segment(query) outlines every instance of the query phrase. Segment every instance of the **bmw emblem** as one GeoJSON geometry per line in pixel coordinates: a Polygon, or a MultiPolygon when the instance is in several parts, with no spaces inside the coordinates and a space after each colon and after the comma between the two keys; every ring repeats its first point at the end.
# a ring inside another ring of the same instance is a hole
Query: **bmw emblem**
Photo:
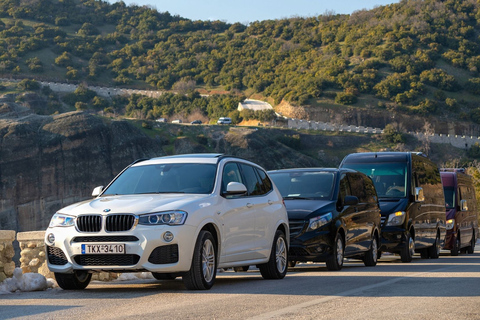
{"type": "Polygon", "coordinates": [[[107,213],[111,211],[111,209],[105,209],[102,211],[107,213]]]}

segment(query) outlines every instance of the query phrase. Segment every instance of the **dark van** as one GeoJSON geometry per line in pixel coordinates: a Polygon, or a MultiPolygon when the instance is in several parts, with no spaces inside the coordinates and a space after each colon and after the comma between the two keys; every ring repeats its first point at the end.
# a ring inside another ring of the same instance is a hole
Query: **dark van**
{"type": "Polygon", "coordinates": [[[478,237],[478,213],[476,203],[475,189],[473,183],[472,178],[466,174],[464,169],[442,169],[440,173],[444,189],[446,208],[446,229],[447,229],[444,248],[446,250],[450,250],[452,256],[457,256],[460,251],[465,251],[471,254],[474,253],[475,242],[478,237]]]}
{"type": "Polygon", "coordinates": [[[289,169],[272,171],[268,172],[283,197],[289,217],[290,235],[289,265],[293,266],[297,262],[325,262],[328,270],[340,270],[343,265],[344,256],[362,260],[366,266],[375,266],[377,262],[380,232],[380,210],[374,186],[370,178],[359,172],[347,169],[303,168],[305,169],[289,169]]]}
{"type": "Polygon", "coordinates": [[[446,231],[444,194],[438,167],[423,154],[412,152],[378,152],[376,153],[356,153],[348,155],[343,159],[340,167],[355,169],[366,174],[373,180],[379,199],[382,217],[381,242],[380,251],[400,254],[402,262],[411,262],[415,252],[419,252],[422,258],[438,258],[445,238],[446,231]]]}

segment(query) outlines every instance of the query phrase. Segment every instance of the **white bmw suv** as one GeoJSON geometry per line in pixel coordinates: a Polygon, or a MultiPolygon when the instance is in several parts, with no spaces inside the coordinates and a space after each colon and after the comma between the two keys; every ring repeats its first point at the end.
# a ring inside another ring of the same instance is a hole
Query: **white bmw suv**
{"type": "Polygon", "coordinates": [[[95,199],[74,204],[64,208],[55,213],[45,234],[46,251],[49,270],[54,272],[59,286],[64,289],[83,289],[88,286],[92,273],[101,271],[122,272],[150,271],[156,279],[174,279],[181,276],[187,289],[210,289],[215,281],[217,268],[257,266],[265,279],[283,279],[287,271],[289,233],[288,218],[282,197],[264,170],[256,164],[239,158],[217,154],[195,154],[163,157],[137,161],[127,167],[105,188],[97,186],[92,193],[95,199]]]}

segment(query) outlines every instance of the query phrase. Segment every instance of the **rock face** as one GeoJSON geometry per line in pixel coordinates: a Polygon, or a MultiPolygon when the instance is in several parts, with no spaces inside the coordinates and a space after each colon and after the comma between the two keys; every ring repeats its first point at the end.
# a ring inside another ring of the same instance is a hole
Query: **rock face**
{"type": "Polygon", "coordinates": [[[106,121],[88,114],[75,112],[52,116],[40,116],[30,113],[22,107],[7,101],[0,104],[0,229],[7,230],[25,231],[45,229],[51,217],[58,209],[72,203],[88,198],[94,186],[105,185],[128,164],[138,158],[164,155],[161,145],[125,121],[106,121]]]}

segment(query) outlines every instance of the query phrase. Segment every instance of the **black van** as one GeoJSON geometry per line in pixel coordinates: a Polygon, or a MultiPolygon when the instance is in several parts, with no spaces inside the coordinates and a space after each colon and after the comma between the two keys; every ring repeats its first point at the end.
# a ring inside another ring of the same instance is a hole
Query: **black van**
{"type": "Polygon", "coordinates": [[[474,253],[475,242],[478,237],[478,220],[479,218],[476,203],[475,189],[472,178],[465,173],[465,169],[441,169],[441,177],[444,188],[446,208],[446,223],[447,231],[444,248],[446,250],[450,250],[452,256],[457,256],[460,251],[465,251],[471,254],[474,253]]]}
{"type": "Polygon", "coordinates": [[[377,262],[380,233],[380,209],[374,186],[370,178],[359,172],[347,169],[310,168],[290,169],[268,171],[269,175],[279,190],[284,200],[289,217],[290,235],[289,265],[293,266],[297,262],[325,262],[328,270],[340,270],[343,265],[344,256],[362,260],[366,266],[375,266],[377,262]]]}
{"type": "Polygon", "coordinates": [[[347,155],[339,166],[357,170],[366,174],[373,180],[379,199],[382,217],[381,247],[380,251],[399,253],[403,262],[410,262],[415,252],[419,252],[422,258],[438,258],[445,238],[446,230],[445,203],[444,194],[438,167],[423,154],[412,152],[379,152],[375,153],[356,153],[347,155]]]}

